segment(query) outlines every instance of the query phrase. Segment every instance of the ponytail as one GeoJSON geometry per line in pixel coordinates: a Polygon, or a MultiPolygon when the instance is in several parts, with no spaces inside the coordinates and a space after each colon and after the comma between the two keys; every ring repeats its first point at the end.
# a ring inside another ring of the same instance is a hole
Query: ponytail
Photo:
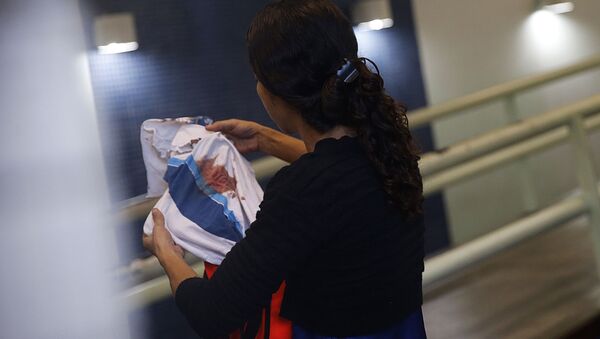
{"type": "Polygon", "coordinates": [[[352,82],[346,82],[338,76],[332,76],[326,82],[321,92],[321,105],[320,110],[326,120],[342,125],[355,128],[360,142],[367,155],[382,178],[383,186],[389,197],[390,203],[394,204],[407,216],[411,217],[422,214],[422,180],[418,167],[418,163],[420,150],[413,139],[409,129],[406,108],[397,102],[385,92],[383,80],[376,65],[371,60],[364,58],[354,58],[349,61],[358,73],[358,77],[352,82]],[[373,66],[376,72],[372,72],[366,64],[368,60],[373,66]]]}

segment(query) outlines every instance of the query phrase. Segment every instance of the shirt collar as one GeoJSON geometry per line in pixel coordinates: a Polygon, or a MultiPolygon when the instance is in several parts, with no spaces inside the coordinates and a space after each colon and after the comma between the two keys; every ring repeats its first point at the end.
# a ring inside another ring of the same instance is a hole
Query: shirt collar
{"type": "Polygon", "coordinates": [[[358,137],[352,137],[347,135],[337,139],[332,137],[328,137],[320,140],[316,142],[314,149],[314,153],[337,153],[341,151],[355,149],[358,145],[358,137]]]}

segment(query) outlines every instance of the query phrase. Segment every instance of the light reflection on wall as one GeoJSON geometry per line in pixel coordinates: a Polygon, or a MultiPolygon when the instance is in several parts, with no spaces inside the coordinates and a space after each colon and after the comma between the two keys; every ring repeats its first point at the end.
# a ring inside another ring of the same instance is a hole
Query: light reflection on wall
{"type": "Polygon", "coordinates": [[[359,50],[358,52],[359,56],[363,56],[371,58],[378,58],[385,54],[386,49],[381,47],[386,45],[386,38],[384,32],[363,30],[357,27],[353,29],[358,42],[359,50]]]}
{"type": "Polygon", "coordinates": [[[575,39],[578,35],[576,24],[567,16],[554,13],[548,10],[538,10],[530,15],[525,21],[522,27],[521,36],[521,44],[522,52],[537,62],[545,66],[557,66],[562,64],[565,56],[566,58],[572,50],[577,50],[580,46],[577,45],[579,39],[575,39]]]}
{"type": "Polygon", "coordinates": [[[546,51],[550,51],[557,48],[562,44],[566,42],[567,24],[562,16],[556,14],[546,10],[538,10],[529,17],[525,25],[531,35],[532,41],[538,48],[542,48],[546,51]]]}

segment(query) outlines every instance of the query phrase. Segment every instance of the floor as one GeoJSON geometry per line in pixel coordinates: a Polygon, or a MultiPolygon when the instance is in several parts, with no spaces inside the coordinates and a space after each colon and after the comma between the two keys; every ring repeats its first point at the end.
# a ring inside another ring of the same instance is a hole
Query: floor
{"type": "Polygon", "coordinates": [[[465,272],[450,278],[425,292],[424,315],[429,338],[462,338],[562,338],[600,313],[600,284],[594,259],[588,218],[582,218],[525,242],[481,263],[465,272]]]}

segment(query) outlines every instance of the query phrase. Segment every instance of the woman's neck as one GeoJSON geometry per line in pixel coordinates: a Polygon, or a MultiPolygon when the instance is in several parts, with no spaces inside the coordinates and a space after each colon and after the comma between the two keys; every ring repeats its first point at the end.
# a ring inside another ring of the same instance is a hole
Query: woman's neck
{"type": "Polygon", "coordinates": [[[306,123],[302,123],[297,130],[298,134],[305,144],[306,148],[308,152],[313,152],[316,143],[321,140],[326,138],[330,138],[339,139],[344,136],[356,136],[356,130],[345,126],[338,125],[333,128],[325,133],[320,133],[306,123]]]}

